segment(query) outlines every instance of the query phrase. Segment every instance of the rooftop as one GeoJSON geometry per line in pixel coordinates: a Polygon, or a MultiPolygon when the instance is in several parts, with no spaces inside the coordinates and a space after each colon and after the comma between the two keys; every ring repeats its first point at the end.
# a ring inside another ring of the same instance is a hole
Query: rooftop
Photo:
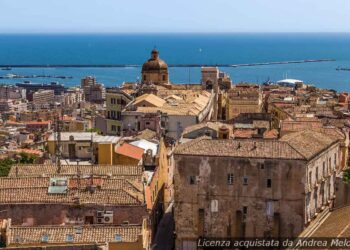
{"type": "Polygon", "coordinates": [[[45,176],[76,176],[78,170],[81,175],[91,175],[91,173],[97,176],[109,176],[113,177],[117,176],[130,177],[137,177],[142,175],[142,167],[135,165],[126,166],[122,165],[71,165],[62,165],[60,173],[57,173],[57,166],[52,164],[32,164],[24,165],[13,165],[10,170],[9,177],[28,177],[32,176],[36,177],[45,176]]]}
{"type": "Polygon", "coordinates": [[[133,145],[132,145],[128,143],[124,143],[121,145],[116,147],[116,151],[114,151],[118,154],[126,156],[131,158],[140,160],[142,157],[144,153],[144,149],[140,147],[133,145]]]}
{"type": "Polygon", "coordinates": [[[31,244],[30,245],[43,243],[52,244],[76,244],[91,243],[95,244],[96,242],[100,243],[120,241],[125,242],[136,242],[142,231],[142,225],[114,226],[104,226],[100,225],[88,226],[84,225],[85,226],[39,226],[35,227],[11,226],[8,229],[8,245],[14,245],[18,246],[31,244]]]}
{"type": "MultiPolygon", "coordinates": [[[[106,136],[98,135],[97,133],[85,132],[61,132],[61,141],[71,141],[69,140],[78,141],[91,141],[91,137],[94,143],[95,142],[99,143],[104,142],[117,143],[120,139],[120,137],[114,136],[106,136]]],[[[52,133],[49,138],[48,141],[54,141],[56,133],[52,133]]]]}
{"type": "Polygon", "coordinates": [[[12,204],[23,203],[49,203],[54,204],[58,203],[73,204],[77,203],[82,204],[86,204],[90,203],[97,204],[130,205],[141,205],[143,202],[143,190],[140,177],[138,180],[129,180],[120,178],[94,177],[65,177],[61,176],[56,178],[44,177],[40,177],[0,178],[0,203],[8,203],[12,204]]]}
{"type": "Polygon", "coordinates": [[[147,95],[152,97],[151,100],[147,100],[151,105],[145,106],[141,106],[133,105],[134,103],[132,101],[126,109],[126,111],[132,111],[144,113],[155,113],[158,111],[172,115],[197,115],[201,113],[205,108],[208,104],[211,98],[211,93],[202,90],[166,89],[158,89],[157,96],[153,95],[147,95]],[[174,98],[174,95],[179,97],[181,98],[174,98]]]}
{"type": "Polygon", "coordinates": [[[182,155],[220,156],[251,158],[271,158],[282,159],[309,160],[325,149],[338,141],[338,138],[309,130],[286,135],[279,140],[263,139],[234,139],[216,140],[206,137],[202,137],[180,145],[175,150],[175,154],[182,155]]]}

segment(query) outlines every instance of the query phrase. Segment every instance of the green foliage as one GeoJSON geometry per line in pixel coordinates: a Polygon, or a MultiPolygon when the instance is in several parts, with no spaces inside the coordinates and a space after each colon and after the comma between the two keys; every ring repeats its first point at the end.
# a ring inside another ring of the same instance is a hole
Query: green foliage
{"type": "Polygon", "coordinates": [[[345,171],[344,173],[343,171],[343,180],[345,183],[349,183],[350,185],[350,172],[349,171],[345,171]]]}
{"type": "Polygon", "coordinates": [[[2,160],[0,160],[0,177],[7,177],[10,170],[12,165],[16,163],[19,164],[32,164],[34,163],[36,158],[35,156],[31,156],[27,154],[23,153],[22,153],[18,156],[20,157],[16,160],[10,158],[6,158],[2,160]]]}
{"type": "Polygon", "coordinates": [[[7,159],[0,160],[0,177],[4,177],[8,176],[8,174],[13,163],[15,163],[15,161],[9,158],[5,158],[7,159]]]}
{"type": "Polygon", "coordinates": [[[101,134],[101,130],[98,128],[89,128],[91,129],[87,129],[86,132],[95,132],[99,134],[101,134]]]}
{"type": "Polygon", "coordinates": [[[33,164],[36,158],[37,157],[31,156],[27,155],[29,154],[21,153],[20,156],[18,163],[23,164],[33,164]]]}

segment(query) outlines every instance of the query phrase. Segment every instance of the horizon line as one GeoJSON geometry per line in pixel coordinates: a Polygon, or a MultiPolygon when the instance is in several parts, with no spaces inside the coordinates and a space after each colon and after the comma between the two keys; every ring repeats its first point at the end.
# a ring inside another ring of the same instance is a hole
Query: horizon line
{"type": "Polygon", "coordinates": [[[0,36],[5,35],[211,35],[215,35],[220,34],[220,35],[243,34],[350,34],[350,31],[291,31],[233,31],[221,32],[211,31],[205,32],[197,31],[191,32],[193,31],[173,32],[80,32],[66,31],[64,32],[0,32],[0,36]]]}

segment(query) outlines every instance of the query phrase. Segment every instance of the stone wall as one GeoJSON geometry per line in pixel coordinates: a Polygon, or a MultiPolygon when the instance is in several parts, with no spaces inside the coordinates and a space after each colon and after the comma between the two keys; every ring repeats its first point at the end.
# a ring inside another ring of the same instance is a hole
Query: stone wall
{"type": "Polygon", "coordinates": [[[296,236],[304,229],[304,219],[305,189],[306,178],[305,171],[306,163],[302,161],[262,159],[254,159],[219,157],[189,156],[175,155],[175,211],[177,249],[181,249],[182,240],[196,240],[199,236],[220,237],[265,237],[269,236],[278,237],[289,237],[296,236]],[[228,178],[229,174],[233,175],[232,185],[229,185],[228,178]]]}
{"type": "Polygon", "coordinates": [[[0,204],[0,211],[5,211],[0,214],[0,220],[3,219],[12,218],[12,225],[21,225],[25,224],[30,226],[35,225],[59,225],[64,223],[68,224],[72,223],[73,224],[79,221],[83,223],[92,215],[93,222],[96,223],[97,215],[97,211],[113,211],[113,224],[118,225],[126,221],[127,221],[131,224],[142,224],[143,216],[147,216],[146,207],[144,206],[104,206],[103,204],[97,205],[92,204],[88,205],[78,205],[56,204],[0,204]]]}

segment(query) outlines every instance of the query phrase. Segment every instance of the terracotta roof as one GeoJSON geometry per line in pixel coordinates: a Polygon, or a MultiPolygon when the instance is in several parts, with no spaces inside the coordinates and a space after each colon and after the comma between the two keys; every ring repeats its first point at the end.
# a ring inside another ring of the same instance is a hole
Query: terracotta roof
{"type": "Polygon", "coordinates": [[[222,126],[226,126],[227,128],[231,125],[229,125],[219,122],[203,122],[205,123],[201,123],[186,127],[183,132],[183,135],[185,135],[192,132],[206,127],[211,129],[214,130],[219,131],[219,128],[222,126]]]}
{"type": "Polygon", "coordinates": [[[270,158],[293,159],[298,159],[303,160],[304,158],[301,154],[291,147],[285,142],[283,142],[276,140],[252,139],[229,139],[217,140],[206,137],[201,137],[186,143],[179,145],[175,150],[175,154],[180,155],[188,155],[217,156],[221,156],[245,158],[270,158]]]}
{"type": "Polygon", "coordinates": [[[166,101],[159,97],[153,94],[145,94],[141,96],[136,98],[132,103],[132,105],[139,106],[137,105],[143,101],[145,101],[156,107],[162,107],[166,101]]]}
{"type": "Polygon", "coordinates": [[[93,176],[93,184],[96,188],[95,193],[90,193],[89,188],[91,184],[91,177],[80,178],[74,177],[67,177],[67,183],[66,192],[57,194],[49,193],[50,179],[49,177],[29,177],[7,178],[0,178],[0,203],[56,203],[60,202],[67,203],[74,203],[75,199],[79,198],[81,203],[96,203],[100,202],[114,204],[122,204],[135,205],[143,202],[143,191],[141,178],[132,181],[130,180],[119,178],[99,177],[93,176]]]}
{"type": "Polygon", "coordinates": [[[48,125],[52,122],[50,121],[29,121],[31,122],[27,122],[24,124],[29,125],[48,125]]]}
{"type": "Polygon", "coordinates": [[[263,138],[268,139],[277,139],[279,134],[278,130],[274,129],[270,129],[272,130],[268,130],[264,132],[263,137],[263,138]]]}
{"type": "Polygon", "coordinates": [[[237,129],[235,130],[234,131],[234,138],[252,138],[254,134],[257,134],[255,129],[237,129]]]}
{"type": "Polygon", "coordinates": [[[39,150],[30,149],[26,149],[22,148],[24,149],[17,149],[12,151],[14,152],[21,153],[25,153],[31,155],[35,155],[42,156],[43,154],[43,152],[39,150]]]}
{"type": "Polygon", "coordinates": [[[87,190],[67,190],[66,193],[58,194],[48,194],[48,187],[38,188],[28,188],[26,189],[20,188],[0,189],[0,203],[16,204],[21,203],[56,203],[75,204],[75,203],[82,204],[102,204],[125,205],[141,205],[142,201],[138,200],[138,197],[134,197],[130,195],[127,191],[123,190],[101,190],[97,189],[92,193],[87,190]]]}
{"type": "Polygon", "coordinates": [[[338,138],[332,135],[328,134],[321,133],[314,131],[309,130],[305,130],[299,132],[288,134],[282,137],[280,140],[287,143],[307,159],[310,159],[334,143],[338,141],[338,138]]]}
{"type": "Polygon", "coordinates": [[[156,138],[157,134],[155,131],[148,129],[146,129],[142,131],[137,135],[136,134],[135,139],[143,139],[148,140],[156,138]]]}
{"type": "Polygon", "coordinates": [[[143,171],[141,166],[133,165],[128,166],[120,165],[78,165],[61,165],[61,172],[57,174],[57,166],[52,164],[53,165],[43,164],[22,164],[20,165],[13,165],[10,170],[9,177],[16,177],[16,174],[18,177],[29,176],[40,176],[44,175],[51,176],[71,176],[77,175],[78,169],[81,175],[90,175],[92,171],[93,175],[115,176],[120,176],[118,177],[127,176],[131,176],[135,177],[142,176],[143,171]]]}
{"type": "Polygon", "coordinates": [[[74,244],[91,243],[95,244],[95,242],[102,243],[116,241],[116,237],[121,236],[121,242],[136,242],[139,236],[142,232],[142,225],[114,226],[108,226],[98,225],[90,226],[84,225],[82,226],[46,226],[34,227],[14,226],[10,226],[8,232],[8,245],[14,245],[19,246],[29,244],[33,245],[43,243],[43,237],[47,235],[47,244],[74,244]],[[73,237],[72,241],[67,241],[67,235],[72,235],[73,237]]]}
{"type": "Polygon", "coordinates": [[[141,160],[144,153],[144,149],[141,148],[130,144],[128,143],[123,143],[122,145],[118,147],[117,145],[116,149],[116,153],[119,154],[135,159],[141,160]]]}
{"type": "Polygon", "coordinates": [[[132,112],[151,113],[155,113],[159,111],[166,113],[170,115],[199,115],[205,108],[208,104],[211,98],[211,94],[206,91],[173,90],[169,90],[167,89],[162,92],[158,91],[157,95],[163,98],[165,98],[170,95],[174,95],[174,91],[178,95],[182,96],[181,100],[177,100],[174,102],[170,101],[165,103],[160,107],[139,107],[135,110],[131,110],[128,108],[123,112],[132,112]]]}
{"type": "Polygon", "coordinates": [[[249,158],[266,158],[289,159],[295,159],[308,160],[338,141],[337,137],[307,130],[286,135],[279,140],[256,139],[214,140],[207,137],[201,137],[186,143],[178,145],[175,150],[175,154],[182,155],[222,156],[249,158]]]}

